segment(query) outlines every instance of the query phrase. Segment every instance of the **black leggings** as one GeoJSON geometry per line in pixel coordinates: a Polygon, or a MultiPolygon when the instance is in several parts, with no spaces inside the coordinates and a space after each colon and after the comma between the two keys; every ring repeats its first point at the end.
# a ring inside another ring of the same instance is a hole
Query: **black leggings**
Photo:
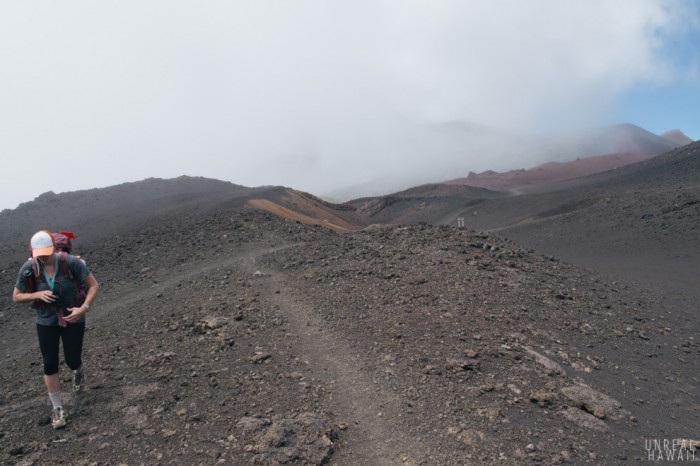
{"type": "Polygon", "coordinates": [[[85,322],[81,323],[69,324],[65,327],[53,326],[36,325],[38,338],[43,360],[44,375],[52,375],[58,373],[59,369],[59,339],[63,342],[64,355],[66,364],[73,370],[77,370],[82,364],[81,358],[83,341],[85,326],[85,322]]]}

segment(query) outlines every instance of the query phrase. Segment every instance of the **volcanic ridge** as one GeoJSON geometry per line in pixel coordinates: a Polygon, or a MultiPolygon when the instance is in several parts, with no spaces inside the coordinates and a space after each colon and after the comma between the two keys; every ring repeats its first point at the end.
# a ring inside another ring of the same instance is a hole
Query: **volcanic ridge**
{"type": "Polygon", "coordinates": [[[205,178],[154,179],[86,192],[46,195],[0,215],[3,259],[0,278],[7,293],[0,295],[0,464],[397,464],[410,465],[513,464],[642,464],[669,452],[655,447],[672,440],[676,459],[695,457],[700,423],[697,265],[700,260],[700,142],[607,171],[556,180],[519,194],[456,182],[429,184],[391,195],[333,205],[310,194],[283,187],[248,188],[205,178]],[[11,303],[10,295],[31,234],[39,228],[76,231],[76,249],[101,284],[101,295],[89,314],[84,353],[87,391],[79,395],[66,394],[70,422],[64,430],[52,431],[31,310],[11,303]]]}

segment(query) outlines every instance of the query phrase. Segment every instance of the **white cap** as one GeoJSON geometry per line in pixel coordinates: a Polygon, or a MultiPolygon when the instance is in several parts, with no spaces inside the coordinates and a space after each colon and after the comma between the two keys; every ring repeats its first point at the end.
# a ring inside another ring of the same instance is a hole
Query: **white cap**
{"type": "Polygon", "coordinates": [[[32,257],[46,256],[53,254],[55,246],[53,236],[47,230],[43,230],[38,232],[33,235],[30,242],[30,246],[32,250],[32,257]]]}

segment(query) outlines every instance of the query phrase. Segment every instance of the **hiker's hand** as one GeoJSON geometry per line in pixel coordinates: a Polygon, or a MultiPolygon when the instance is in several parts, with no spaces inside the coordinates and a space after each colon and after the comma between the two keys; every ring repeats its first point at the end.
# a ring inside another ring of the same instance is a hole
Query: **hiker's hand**
{"type": "Polygon", "coordinates": [[[69,314],[65,316],[65,320],[69,323],[74,323],[78,321],[87,311],[86,307],[81,306],[81,307],[68,308],[69,314]]]}
{"type": "Polygon", "coordinates": [[[56,300],[56,296],[49,290],[42,290],[44,291],[39,291],[34,293],[34,299],[43,301],[44,302],[48,303],[52,303],[56,300]]]}

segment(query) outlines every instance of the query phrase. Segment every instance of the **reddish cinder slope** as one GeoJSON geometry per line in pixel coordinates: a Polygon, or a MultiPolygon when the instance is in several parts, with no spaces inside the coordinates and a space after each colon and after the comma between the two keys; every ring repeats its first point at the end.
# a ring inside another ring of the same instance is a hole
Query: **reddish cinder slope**
{"type": "Polygon", "coordinates": [[[339,232],[354,231],[360,229],[347,219],[355,209],[345,204],[331,204],[307,193],[287,188],[282,188],[273,195],[267,192],[265,198],[257,198],[249,200],[246,205],[253,208],[267,211],[284,218],[308,224],[322,225],[339,232]]]}
{"type": "Polygon", "coordinates": [[[509,192],[515,194],[537,191],[540,186],[545,186],[551,183],[568,180],[614,169],[649,159],[651,155],[635,152],[609,154],[578,159],[574,161],[564,163],[556,162],[549,162],[530,169],[514,170],[502,173],[490,171],[478,174],[472,172],[465,178],[460,178],[448,181],[446,183],[472,186],[497,191],[509,192]]]}

